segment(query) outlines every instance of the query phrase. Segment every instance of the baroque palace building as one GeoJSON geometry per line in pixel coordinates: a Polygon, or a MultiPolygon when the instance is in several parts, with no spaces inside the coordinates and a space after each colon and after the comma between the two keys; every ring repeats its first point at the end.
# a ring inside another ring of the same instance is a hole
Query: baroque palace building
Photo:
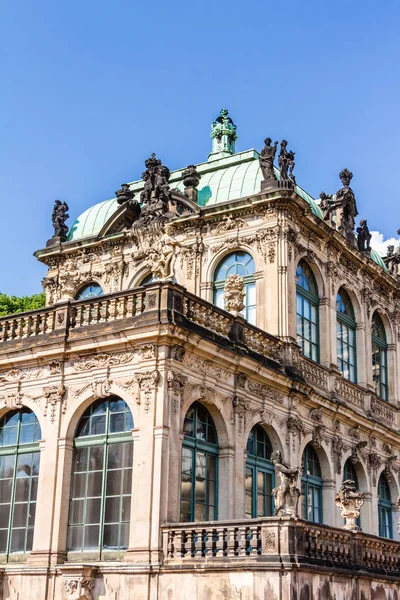
{"type": "Polygon", "coordinates": [[[267,138],[262,151],[235,152],[236,127],[225,109],[212,125],[212,150],[206,162],[172,172],[154,155],[147,160],[141,180],[122,185],[115,197],[87,209],[67,231],[68,205],[57,200],[53,213],[54,235],[35,256],[46,265],[46,308],[0,318],[0,578],[4,600],[232,600],[396,600],[400,593],[400,545],[398,527],[400,472],[399,402],[400,398],[400,251],[390,247],[384,260],[369,247],[370,236],[365,218],[356,228],[357,207],[349,170],[342,170],[336,194],[324,194],[316,201],[295,183],[293,152],[267,138]]]}

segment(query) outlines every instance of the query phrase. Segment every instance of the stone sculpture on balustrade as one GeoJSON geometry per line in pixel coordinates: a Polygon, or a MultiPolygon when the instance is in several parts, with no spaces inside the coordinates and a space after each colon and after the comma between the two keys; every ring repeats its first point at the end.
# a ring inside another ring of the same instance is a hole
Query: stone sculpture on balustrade
{"type": "Polygon", "coordinates": [[[271,456],[271,461],[273,462],[276,476],[279,476],[281,482],[272,491],[275,506],[274,513],[275,516],[283,516],[298,517],[298,502],[300,495],[300,491],[297,486],[300,471],[300,467],[290,468],[283,464],[282,463],[281,453],[278,451],[274,451],[271,456]]]}
{"type": "Polygon", "coordinates": [[[361,531],[361,528],[357,524],[357,520],[360,514],[360,509],[364,502],[364,494],[357,489],[354,481],[350,480],[344,480],[335,499],[336,504],[341,510],[342,515],[345,520],[344,528],[353,531],[361,531]]]}
{"type": "Polygon", "coordinates": [[[244,301],[245,296],[244,283],[243,277],[236,274],[232,274],[227,277],[224,288],[225,310],[230,311],[235,317],[243,310],[245,306],[244,301]]]}

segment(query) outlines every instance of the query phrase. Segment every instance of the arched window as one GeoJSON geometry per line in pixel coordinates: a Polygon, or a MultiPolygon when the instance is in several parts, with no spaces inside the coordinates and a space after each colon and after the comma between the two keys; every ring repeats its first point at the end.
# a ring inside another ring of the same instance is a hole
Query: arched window
{"type": "Polygon", "coordinates": [[[207,410],[202,404],[195,402],[189,409],[186,415],[184,423],[184,438],[182,450],[181,489],[181,517],[182,522],[217,520],[218,455],[218,445],[216,429],[211,416],[207,410]]]}
{"type": "Polygon", "coordinates": [[[34,413],[28,407],[17,411],[8,412],[0,421],[0,554],[4,555],[29,553],[32,549],[32,545],[35,520],[40,457],[39,442],[41,435],[40,425],[34,413]]]}
{"type": "Polygon", "coordinates": [[[140,286],[150,283],[152,283],[154,280],[152,273],[146,275],[142,280],[139,285],[142,285],[140,286]]]}
{"type": "MultiPolygon", "coordinates": [[[[357,474],[354,465],[350,459],[349,457],[345,463],[343,471],[343,481],[350,480],[354,481],[355,484],[357,489],[359,490],[359,486],[357,474]]],[[[360,515],[357,519],[357,523],[358,527],[361,527],[360,515]]]]}
{"type": "Polygon", "coordinates": [[[372,371],[373,381],[375,388],[375,393],[383,399],[388,400],[388,380],[387,357],[387,349],[388,347],[386,337],[385,329],[381,318],[377,312],[375,312],[372,321],[372,371]]]}
{"type": "Polygon", "coordinates": [[[296,296],[297,330],[297,341],[301,348],[303,355],[315,361],[319,361],[319,301],[317,285],[313,274],[310,268],[306,262],[302,260],[299,264],[296,271],[296,276],[297,284],[296,288],[297,292],[296,296]]]}
{"type": "Polygon", "coordinates": [[[387,479],[384,474],[381,474],[378,484],[378,509],[379,531],[379,536],[392,539],[393,538],[392,519],[392,506],[390,488],[387,479]]]}
{"type": "Polygon", "coordinates": [[[133,446],[131,430],[133,426],[132,414],[124,400],[112,395],[108,400],[99,400],[91,404],[82,417],[78,425],[74,441],[74,448],[68,534],[68,551],[92,551],[97,552],[122,550],[128,548],[132,479],[132,468],[133,446]]]}
{"type": "Polygon", "coordinates": [[[75,300],[85,300],[97,297],[103,295],[103,290],[101,286],[97,283],[94,282],[84,285],[78,292],[75,297],[75,300]]]}
{"type": "Polygon", "coordinates": [[[337,321],[337,357],[338,367],[345,378],[355,383],[357,382],[356,359],[356,326],[354,312],[350,299],[346,291],[341,288],[338,293],[336,299],[337,321]]]}
{"type": "Polygon", "coordinates": [[[256,289],[254,276],[255,268],[254,260],[248,252],[240,251],[236,251],[223,259],[219,264],[215,272],[214,279],[214,304],[221,308],[225,309],[224,294],[224,288],[226,280],[229,275],[236,274],[243,277],[245,286],[245,300],[244,298],[245,307],[241,314],[252,324],[256,324],[256,289]]]}
{"type": "Polygon", "coordinates": [[[312,446],[308,444],[305,449],[303,455],[302,491],[303,505],[303,514],[304,518],[310,521],[318,523],[322,523],[322,481],[320,464],[316,452],[312,446]]]}
{"type": "Polygon", "coordinates": [[[271,461],[272,445],[265,431],[259,424],[251,429],[247,444],[247,451],[245,489],[245,513],[247,518],[255,518],[273,515],[273,505],[272,490],[274,486],[274,467],[271,461]]]}

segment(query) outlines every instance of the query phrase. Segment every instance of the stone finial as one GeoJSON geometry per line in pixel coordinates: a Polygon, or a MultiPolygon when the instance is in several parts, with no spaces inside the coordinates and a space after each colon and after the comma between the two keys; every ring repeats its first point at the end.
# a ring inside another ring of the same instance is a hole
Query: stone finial
{"type": "Polygon", "coordinates": [[[300,471],[300,467],[290,468],[283,464],[281,454],[278,450],[272,453],[271,458],[275,468],[275,474],[280,477],[280,484],[271,491],[274,498],[274,503],[275,507],[274,512],[274,516],[283,516],[298,517],[298,501],[301,494],[297,486],[300,471]]]}
{"type": "Polygon", "coordinates": [[[349,187],[351,179],[353,178],[353,173],[351,172],[346,168],[340,172],[339,177],[344,187],[349,187]]]}
{"type": "Polygon", "coordinates": [[[236,130],[237,128],[230,117],[227,109],[223,108],[220,112],[220,114],[213,123],[211,132],[212,146],[212,150],[207,160],[215,160],[229,156],[235,153],[235,142],[237,138],[236,130]]]}
{"type": "Polygon", "coordinates": [[[46,246],[51,246],[66,241],[69,229],[65,222],[69,217],[68,212],[69,208],[66,202],[62,202],[59,200],[55,200],[52,215],[52,222],[54,229],[54,234],[52,238],[48,240],[46,246]]]}
{"type": "Polygon", "coordinates": [[[356,521],[360,514],[360,509],[364,502],[364,494],[358,490],[356,488],[355,482],[351,480],[344,480],[337,494],[335,500],[336,505],[341,509],[342,516],[345,520],[344,528],[353,531],[360,531],[361,529],[357,525],[356,521]]]}
{"type": "Polygon", "coordinates": [[[244,299],[245,298],[244,283],[243,277],[236,274],[233,274],[228,276],[225,283],[224,290],[225,309],[231,313],[236,316],[245,308],[244,299]]]}
{"type": "Polygon", "coordinates": [[[370,252],[371,250],[370,241],[372,237],[367,224],[367,220],[363,219],[360,222],[359,226],[356,231],[358,235],[357,241],[358,249],[362,252],[370,252]]]}
{"type": "Polygon", "coordinates": [[[197,189],[201,176],[196,169],[195,165],[190,165],[182,172],[182,177],[183,183],[185,187],[184,193],[187,198],[197,203],[197,198],[198,194],[197,189]]]}
{"type": "Polygon", "coordinates": [[[135,195],[133,191],[130,188],[129,184],[125,183],[123,183],[122,185],[121,183],[121,188],[115,192],[116,197],[117,199],[117,203],[121,205],[127,202],[128,202],[132,201],[135,195]]]}

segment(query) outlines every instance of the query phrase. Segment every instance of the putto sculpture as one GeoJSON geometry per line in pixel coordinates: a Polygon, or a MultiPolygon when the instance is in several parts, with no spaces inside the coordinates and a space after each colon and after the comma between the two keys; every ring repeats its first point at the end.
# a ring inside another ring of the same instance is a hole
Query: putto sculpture
{"type": "MultiPolygon", "coordinates": [[[[389,245],[387,248],[387,255],[383,259],[387,267],[389,274],[399,281],[400,281],[400,245],[395,249],[395,245],[389,245]]],[[[400,235],[400,229],[398,229],[396,234],[400,235]]]]}
{"type": "Polygon", "coordinates": [[[141,205],[142,203],[140,222],[149,221],[164,214],[168,209],[168,203],[171,197],[170,190],[168,183],[170,176],[170,172],[168,168],[162,164],[161,160],[156,158],[154,152],[151,157],[145,161],[146,170],[142,174],[142,178],[144,182],[144,188],[140,195],[141,205]]]}
{"type": "Polygon", "coordinates": [[[355,228],[355,219],[358,213],[354,192],[350,187],[350,181],[354,175],[347,169],[343,169],[339,174],[343,187],[337,192],[335,196],[329,195],[321,191],[320,198],[321,200],[320,207],[323,213],[323,219],[329,222],[330,225],[335,228],[355,247],[356,243],[354,232],[355,228]]]}
{"type": "Polygon", "coordinates": [[[356,522],[360,514],[360,509],[364,502],[364,494],[357,489],[354,480],[344,480],[337,494],[335,500],[336,505],[341,509],[342,516],[345,520],[344,528],[353,531],[361,531],[361,529],[356,522]]]}
{"type": "Polygon", "coordinates": [[[127,202],[131,202],[134,198],[135,194],[134,193],[130,188],[129,184],[123,183],[122,185],[121,183],[121,188],[115,192],[116,197],[117,199],[117,203],[121,205],[127,202]]]}
{"type": "Polygon", "coordinates": [[[298,517],[298,502],[300,495],[300,491],[297,486],[300,471],[300,467],[290,468],[283,464],[281,454],[279,451],[274,451],[271,456],[271,460],[275,468],[275,474],[280,477],[280,484],[271,491],[274,498],[274,503],[275,507],[274,512],[274,516],[285,516],[298,517]]]}
{"type": "Polygon", "coordinates": [[[371,250],[370,241],[372,236],[371,235],[367,224],[367,220],[363,219],[360,222],[359,226],[356,231],[358,235],[357,241],[358,249],[362,252],[370,252],[371,250]]]}
{"type": "Polygon", "coordinates": [[[153,278],[162,281],[173,281],[175,276],[175,264],[179,250],[180,244],[176,239],[172,237],[172,226],[167,224],[164,231],[159,240],[155,250],[151,251],[150,256],[151,269],[153,278]]]}

